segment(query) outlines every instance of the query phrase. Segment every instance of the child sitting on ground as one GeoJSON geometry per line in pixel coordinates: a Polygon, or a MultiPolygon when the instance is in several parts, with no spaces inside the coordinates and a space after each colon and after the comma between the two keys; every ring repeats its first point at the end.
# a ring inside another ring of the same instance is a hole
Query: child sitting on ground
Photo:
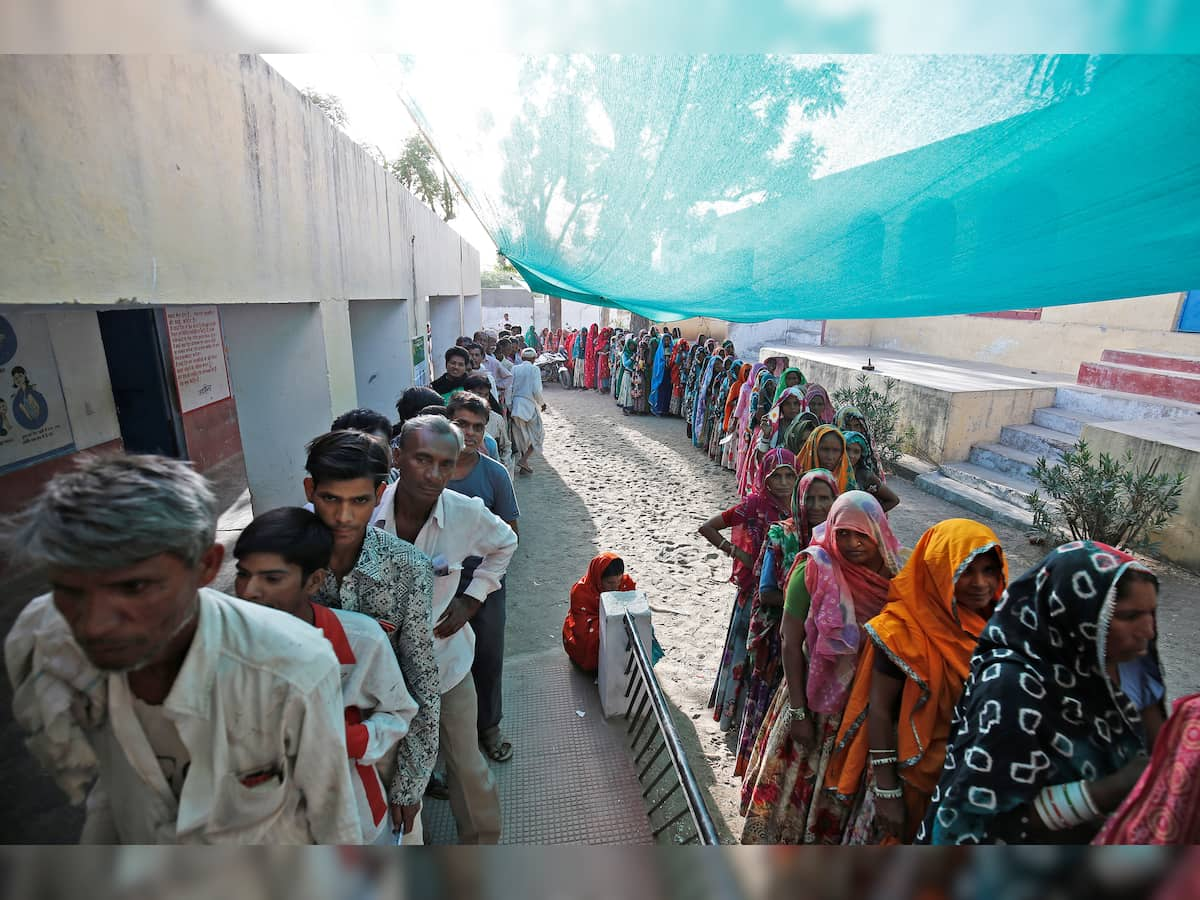
{"type": "Polygon", "coordinates": [[[405,736],[418,707],[408,691],[384,624],[363,614],[324,607],[311,601],[323,582],[333,547],[332,534],[313,513],[294,507],[282,507],[258,516],[244,530],[233,549],[237,562],[235,588],[239,598],[289,613],[320,629],[331,643],[340,664],[346,727],[346,745],[366,843],[392,844],[388,802],[384,786],[391,773],[380,774],[376,767],[390,768],[397,742],[405,736]]]}
{"type": "Polygon", "coordinates": [[[613,552],[600,554],[591,561],[586,575],[570,589],[570,607],[562,631],[564,648],[571,659],[583,670],[590,673],[598,671],[599,637],[600,596],[602,592],[635,590],[636,584],[626,572],[623,560],[613,552]]]}

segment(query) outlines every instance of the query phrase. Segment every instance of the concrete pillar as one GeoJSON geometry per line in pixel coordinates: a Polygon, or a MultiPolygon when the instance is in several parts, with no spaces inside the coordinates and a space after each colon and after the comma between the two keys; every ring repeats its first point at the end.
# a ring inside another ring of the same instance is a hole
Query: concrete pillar
{"type": "Polygon", "coordinates": [[[319,302],[325,349],[326,364],[328,368],[329,392],[335,415],[354,408],[358,405],[354,366],[354,355],[348,302],[344,300],[326,299],[319,302]]]}
{"type": "Polygon", "coordinates": [[[376,410],[392,418],[396,400],[412,383],[412,335],[409,329],[409,314],[407,300],[356,300],[348,302],[357,400],[357,405],[376,410]]]}
{"type": "Polygon", "coordinates": [[[466,295],[463,300],[463,335],[472,336],[483,327],[481,295],[466,295]]]}
{"type": "Polygon", "coordinates": [[[222,323],[251,499],[255,515],[280,505],[299,505],[304,502],[303,483],[306,442],[326,431],[335,415],[354,406],[354,374],[350,358],[349,321],[343,301],[339,318],[336,305],[327,310],[317,303],[227,304],[222,306],[222,323]],[[348,380],[343,370],[349,365],[348,380]],[[329,355],[336,360],[331,368],[329,355]]]}

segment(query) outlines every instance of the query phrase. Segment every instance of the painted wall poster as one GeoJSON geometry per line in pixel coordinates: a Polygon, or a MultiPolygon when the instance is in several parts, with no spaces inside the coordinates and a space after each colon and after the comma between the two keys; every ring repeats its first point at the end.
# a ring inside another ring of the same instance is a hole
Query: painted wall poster
{"type": "Polygon", "coordinates": [[[218,308],[214,306],[167,309],[165,315],[176,384],[182,412],[187,413],[223,400],[231,396],[218,308]]]}
{"type": "Polygon", "coordinates": [[[76,450],[45,315],[19,313],[0,315],[0,473],[23,467],[76,450]]]}

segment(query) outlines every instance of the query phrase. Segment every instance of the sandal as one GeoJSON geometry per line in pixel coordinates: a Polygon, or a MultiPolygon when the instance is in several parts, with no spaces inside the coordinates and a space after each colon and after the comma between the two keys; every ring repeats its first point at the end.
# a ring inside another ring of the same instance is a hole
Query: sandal
{"type": "Polygon", "coordinates": [[[513,755],[513,748],[511,743],[506,740],[498,733],[481,740],[481,744],[486,754],[492,761],[501,762],[508,761],[513,755]]]}
{"type": "Polygon", "coordinates": [[[518,468],[519,473],[527,475],[532,474],[534,470],[530,467],[525,465],[519,465],[518,468]]]}

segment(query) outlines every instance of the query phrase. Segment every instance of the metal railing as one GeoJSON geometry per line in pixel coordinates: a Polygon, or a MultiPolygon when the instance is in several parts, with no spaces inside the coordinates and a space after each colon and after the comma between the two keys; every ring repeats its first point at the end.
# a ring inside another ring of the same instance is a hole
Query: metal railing
{"type": "Polygon", "coordinates": [[[690,815],[691,823],[690,835],[676,834],[678,843],[719,844],[717,831],[682,746],[664,695],[653,672],[650,654],[642,642],[630,613],[626,612],[623,617],[627,640],[628,657],[625,672],[628,679],[625,694],[629,701],[625,716],[628,722],[627,735],[632,735],[631,751],[635,752],[634,767],[638,768],[638,779],[645,785],[642,795],[647,800],[669,771],[674,773],[674,783],[654,801],[647,814],[653,827],[654,817],[681,789],[684,807],[652,831],[655,838],[690,815]],[[647,783],[646,777],[665,751],[667,759],[660,771],[647,783]],[[658,747],[642,765],[642,759],[653,745],[658,747]],[[653,719],[655,727],[647,729],[653,719]]]}

